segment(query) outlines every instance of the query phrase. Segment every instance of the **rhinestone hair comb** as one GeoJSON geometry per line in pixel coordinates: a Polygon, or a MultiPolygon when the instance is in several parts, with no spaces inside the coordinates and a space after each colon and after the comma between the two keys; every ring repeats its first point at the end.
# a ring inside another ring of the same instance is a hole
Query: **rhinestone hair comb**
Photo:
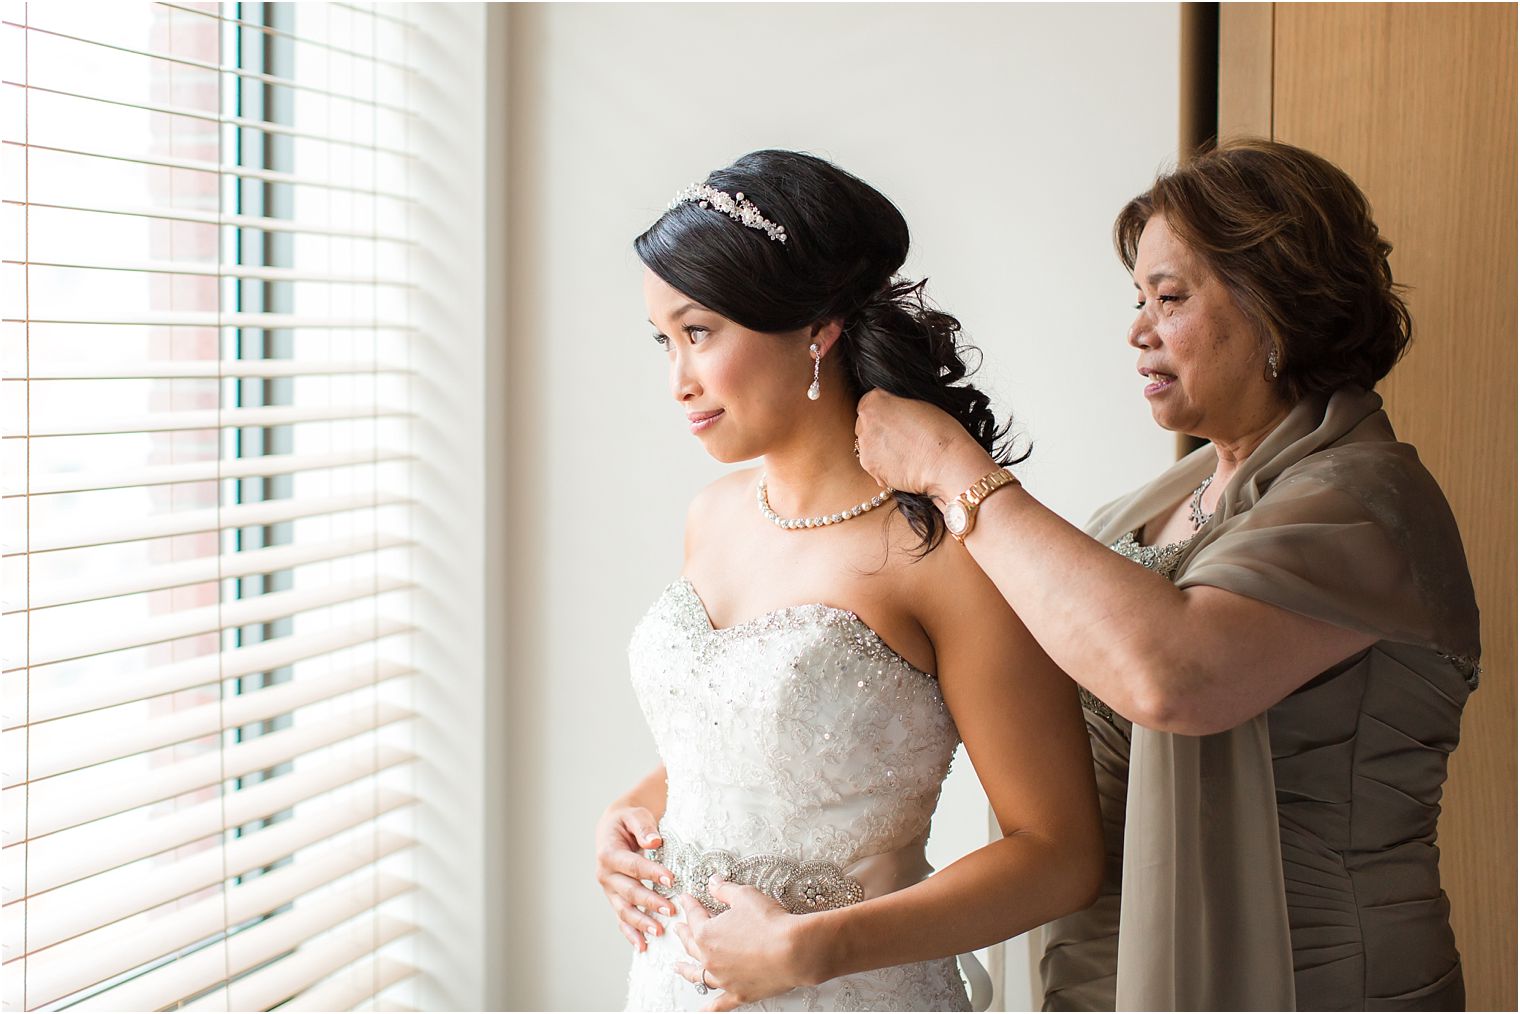
{"type": "Polygon", "coordinates": [[[747,227],[762,231],[772,240],[785,244],[787,237],[783,227],[765,217],[753,203],[747,200],[741,191],[732,195],[704,183],[694,183],[681,190],[672,200],[668,207],[672,209],[684,203],[696,203],[705,208],[710,207],[720,211],[747,227]]]}

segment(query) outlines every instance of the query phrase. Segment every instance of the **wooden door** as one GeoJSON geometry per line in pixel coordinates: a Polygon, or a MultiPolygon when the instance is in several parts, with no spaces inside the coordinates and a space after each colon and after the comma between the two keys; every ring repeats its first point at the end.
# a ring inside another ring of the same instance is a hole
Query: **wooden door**
{"type": "Polygon", "coordinates": [[[1447,495],[1461,529],[1482,615],[1483,680],[1466,708],[1460,746],[1453,756],[1440,824],[1441,870],[1463,959],[1471,1010],[1516,1009],[1516,978],[1516,7],[1480,4],[1224,4],[1221,9],[1219,135],[1260,134],[1312,149],[1345,169],[1370,198],[1379,227],[1392,243],[1394,278],[1404,284],[1416,331],[1410,353],[1379,387],[1399,438],[1412,443],[1447,495]]]}

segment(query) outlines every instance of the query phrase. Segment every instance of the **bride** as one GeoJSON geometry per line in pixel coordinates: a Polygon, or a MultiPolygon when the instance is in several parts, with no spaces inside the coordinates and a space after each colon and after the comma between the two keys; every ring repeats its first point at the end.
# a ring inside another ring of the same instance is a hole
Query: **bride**
{"type": "Polygon", "coordinates": [[[597,878],[634,953],[628,1009],[728,1009],[743,1002],[696,962],[704,922],[751,891],[784,923],[786,945],[767,957],[781,979],[812,984],[758,1004],[757,1009],[969,1009],[955,957],[1087,906],[1098,888],[1103,854],[1094,781],[1076,688],[1046,656],[953,535],[969,532],[980,495],[995,496],[1002,469],[942,509],[924,497],[879,489],[852,452],[856,402],[873,387],[932,403],[952,414],[990,453],[1003,437],[985,395],[965,383],[955,318],[924,306],[921,283],[894,280],[910,245],[906,221],[884,195],[825,160],[789,151],[758,151],[681,192],[655,224],[636,240],[655,339],[668,357],[671,392],[707,452],[722,462],[762,461],[718,480],[695,496],[686,519],[684,568],[635,629],[630,648],[631,678],[663,763],[607,809],[597,827],[597,878]],[[962,739],[996,815],[1002,837],[931,876],[923,846],[953,751],[962,739]],[[831,911],[858,905],[849,936],[832,932],[831,911]]]}

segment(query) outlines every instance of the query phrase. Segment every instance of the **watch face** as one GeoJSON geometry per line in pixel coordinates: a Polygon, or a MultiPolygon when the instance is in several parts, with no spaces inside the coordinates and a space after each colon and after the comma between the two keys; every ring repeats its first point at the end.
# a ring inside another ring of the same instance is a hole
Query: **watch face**
{"type": "Polygon", "coordinates": [[[968,525],[969,517],[965,504],[958,500],[948,502],[943,512],[947,528],[951,534],[958,535],[964,533],[968,525]]]}

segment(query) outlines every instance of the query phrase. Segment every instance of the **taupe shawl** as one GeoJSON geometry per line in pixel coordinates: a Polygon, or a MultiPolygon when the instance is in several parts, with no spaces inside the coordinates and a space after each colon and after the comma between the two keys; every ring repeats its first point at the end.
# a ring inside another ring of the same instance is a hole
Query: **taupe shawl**
{"type": "MultiPolygon", "coordinates": [[[[1212,518],[1187,549],[1174,578],[1178,586],[1215,586],[1377,637],[1475,660],[1478,654],[1477,612],[1457,530],[1444,497],[1410,446],[1397,442],[1376,393],[1349,387],[1301,402],[1229,479],[1212,518]]],[[[1120,909],[1116,1002],[1117,1010],[1294,1009],[1294,983],[1267,718],[1265,713],[1228,732],[1201,738],[1132,729],[1120,909]]],[[[1087,531],[1106,545],[1176,507],[1214,467],[1215,451],[1208,446],[1184,458],[1150,484],[1098,511],[1087,531]]]]}

